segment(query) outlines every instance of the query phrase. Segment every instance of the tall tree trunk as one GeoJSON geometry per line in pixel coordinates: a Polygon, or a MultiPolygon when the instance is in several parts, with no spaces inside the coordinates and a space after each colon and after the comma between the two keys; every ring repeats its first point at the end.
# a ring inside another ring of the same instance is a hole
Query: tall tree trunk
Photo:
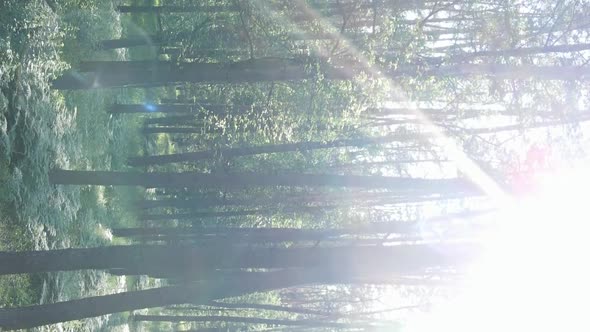
{"type": "Polygon", "coordinates": [[[23,329],[115,313],[147,308],[189,303],[206,305],[212,300],[243,295],[251,293],[283,288],[311,282],[315,280],[308,275],[289,273],[280,271],[270,273],[262,278],[259,274],[254,278],[242,278],[239,282],[232,280],[219,281],[215,283],[199,283],[182,286],[175,286],[128,292],[110,295],[92,297],[55,303],[16,308],[0,308],[0,329],[23,329]]]}
{"type": "MultiPolygon", "coordinates": [[[[342,318],[359,318],[377,314],[395,311],[411,309],[417,309],[421,307],[420,305],[416,305],[404,306],[380,310],[365,312],[353,313],[351,314],[335,312],[321,311],[297,307],[278,305],[273,305],[253,303],[230,303],[218,301],[212,301],[207,305],[209,306],[234,309],[248,309],[261,310],[276,311],[290,313],[307,315],[326,316],[333,319],[342,318]]],[[[188,308],[179,307],[175,308],[166,308],[169,310],[181,310],[185,309],[196,310],[202,310],[202,308],[196,307],[188,308]]]]}
{"type": "Polygon", "coordinates": [[[209,301],[208,306],[223,308],[248,309],[276,311],[299,314],[310,315],[328,316],[331,315],[329,312],[325,312],[303,308],[282,306],[280,305],[274,305],[254,303],[232,303],[217,301],[209,301]]]}
{"type": "Polygon", "coordinates": [[[50,182],[54,184],[87,185],[106,185],[143,186],[148,188],[169,187],[189,188],[194,187],[216,187],[239,188],[251,186],[268,187],[283,186],[314,187],[323,186],[389,189],[403,194],[442,194],[450,192],[469,194],[477,194],[481,191],[468,180],[459,178],[447,179],[429,179],[394,177],[374,176],[336,175],[298,174],[268,174],[252,173],[230,174],[211,174],[186,172],[182,173],[150,173],[128,172],[87,171],[54,170],[49,173],[50,182]]]}
{"type": "Polygon", "coordinates": [[[144,36],[130,37],[115,39],[103,40],[98,43],[98,48],[104,50],[123,48],[128,48],[140,46],[159,46],[163,41],[163,37],[156,35],[146,35],[144,36]]]}
{"type": "MultiPolygon", "coordinates": [[[[183,59],[205,59],[207,58],[219,60],[223,60],[227,61],[229,59],[239,57],[246,57],[248,52],[247,50],[238,48],[230,48],[229,46],[224,48],[196,49],[185,50],[182,54],[183,59]]],[[[177,52],[178,56],[181,54],[177,52]]]]}
{"type": "MultiPolygon", "coordinates": [[[[83,76],[75,72],[66,73],[52,82],[53,88],[60,89],[83,89],[134,86],[142,87],[162,86],[184,82],[201,83],[237,83],[302,80],[311,78],[315,75],[306,68],[305,63],[299,60],[269,58],[222,64],[210,63],[183,63],[179,64],[163,61],[152,62],[140,61],[120,62],[116,61],[94,62],[92,73],[83,76]]],[[[575,66],[550,66],[491,64],[457,64],[432,68],[410,65],[383,72],[389,78],[407,77],[456,77],[485,76],[503,79],[581,80],[590,78],[590,68],[575,66]]],[[[355,63],[345,63],[340,67],[325,65],[320,69],[324,77],[331,80],[347,80],[368,69],[366,65],[355,63]]]]}
{"type": "MultiPolygon", "coordinates": [[[[268,58],[231,63],[220,64],[214,63],[183,63],[179,64],[165,61],[111,61],[84,63],[82,70],[92,72],[83,76],[75,72],[67,73],[52,82],[55,89],[82,89],[131,86],[162,86],[184,82],[205,83],[238,83],[300,80],[311,78],[315,75],[306,68],[305,63],[300,60],[268,58]]],[[[354,68],[337,68],[325,66],[322,71],[327,78],[334,79],[348,79],[354,76],[354,68]]]]}
{"type": "Polygon", "coordinates": [[[549,120],[537,123],[523,124],[507,125],[494,127],[480,128],[456,128],[461,132],[468,134],[478,135],[483,134],[494,134],[502,132],[511,131],[523,131],[527,129],[540,128],[546,128],[566,125],[567,124],[578,123],[590,121],[590,116],[584,114],[580,115],[577,115],[556,120],[549,120]]]}
{"type": "Polygon", "coordinates": [[[262,209],[252,210],[215,211],[179,213],[151,214],[142,214],[140,217],[141,220],[151,220],[155,221],[162,220],[199,219],[204,218],[227,217],[250,216],[255,215],[262,216],[266,215],[283,214],[320,214],[323,210],[327,210],[335,208],[335,206],[309,206],[287,207],[279,207],[275,206],[262,209]]]}
{"type": "Polygon", "coordinates": [[[340,163],[328,166],[328,169],[335,170],[343,170],[347,171],[354,170],[362,170],[381,169],[389,167],[393,167],[398,166],[402,164],[414,164],[427,163],[442,164],[450,161],[446,159],[442,159],[434,158],[432,159],[398,159],[389,161],[371,162],[340,163]]]}
{"type": "MultiPolygon", "coordinates": [[[[223,128],[209,128],[201,125],[196,127],[145,127],[141,130],[144,135],[151,134],[165,133],[172,134],[198,134],[215,133],[219,133],[223,132],[223,128]]],[[[251,128],[247,131],[258,131],[258,128],[251,128]]]]}
{"type": "MultiPolygon", "coordinates": [[[[422,75],[425,77],[455,77],[486,76],[501,79],[528,79],[551,80],[586,80],[590,78],[590,69],[586,67],[572,66],[547,66],[525,65],[489,64],[459,64],[457,65],[442,66],[435,69],[426,69],[422,75]]],[[[417,67],[410,67],[388,73],[389,77],[412,76],[417,75],[419,72],[417,67]]]]}
{"type": "Polygon", "coordinates": [[[235,211],[220,211],[198,212],[181,213],[163,214],[143,214],[138,218],[141,220],[149,220],[156,221],[169,220],[192,219],[210,218],[219,217],[230,217],[247,216],[258,215],[271,214],[276,213],[276,211],[268,210],[237,210],[235,211]]]}
{"type": "Polygon", "coordinates": [[[167,322],[229,322],[236,323],[259,324],[289,326],[303,326],[311,328],[370,328],[374,326],[368,324],[328,322],[324,320],[311,319],[299,320],[269,319],[249,317],[221,316],[181,316],[159,315],[134,315],[133,318],[136,321],[167,322]]]}
{"type": "Polygon", "coordinates": [[[143,104],[113,104],[110,108],[108,112],[112,114],[137,113],[164,113],[197,114],[202,111],[211,114],[224,115],[228,113],[232,113],[235,111],[243,112],[250,109],[250,106],[244,105],[233,107],[229,105],[221,104],[198,103],[186,104],[174,103],[176,104],[156,104],[147,103],[143,104]]]}
{"type": "Polygon", "coordinates": [[[275,153],[301,151],[306,151],[318,149],[346,147],[354,146],[359,147],[376,144],[381,144],[393,142],[398,142],[422,140],[428,138],[428,135],[412,134],[406,134],[402,135],[391,135],[387,136],[370,138],[342,139],[325,142],[303,142],[256,146],[252,147],[239,147],[216,150],[211,150],[163,155],[139,157],[133,157],[129,159],[129,165],[134,166],[143,166],[154,165],[178,162],[192,162],[219,157],[232,158],[242,156],[275,153]]]}
{"type": "Polygon", "coordinates": [[[148,118],[144,120],[144,125],[148,126],[149,125],[172,126],[176,126],[185,124],[189,123],[190,124],[196,124],[199,120],[199,116],[193,115],[183,115],[181,116],[168,116],[162,117],[148,118]]]}
{"type": "Polygon", "coordinates": [[[0,252],[0,274],[12,274],[89,269],[98,269],[135,268],[152,265],[179,271],[206,271],[214,269],[265,268],[305,268],[337,266],[340,271],[352,272],[364,270],[413,271],[417,268],[439,264],[448,264],[454,261],[461,261],[470,250],[475,256],[477,249],[477,245],[423,244],[419,245],[389,246],[365,246],[274,248],[215,247],[205,248],[189,245],[170,245],[166,246],[154,245],[114,246],[107,247],[16,252],[0,252]],[[383,262],[388,262],[387,266],[383,266],[383,262]]]}
{"type": "MultiPolygon", "coordinates": [[[[113,229],[113,235],[118,236],[169,235],[194,235],[203,238],[221,238],[238,239],[243,237],[250,238],[255,238],[262,241],[266,239],[282,239],[283,241],[310,240],[318,241],[324,239],[332,237],[338,237],[346,235],[389,234],[414,234],[418,233],[425,227],[432,227],[433,225],[426,225],[429,221],[423,223],[417,222],[387,222],[373,223],[368,225],[351,228],[329,229],[308,229],[286,228],[251,228],[213,227],[209,228],[205,227],[168,227],[146,228],[125,228],[113,229]]],[[[442,222],[436,223],[438,227],[442,226],[442,222]]]]}
{"type": "MultiPolygon", "coordinates": [[[[213,328],[202,328],[187,330],[177,331],[180,332],[242,332],[244,331],[243,327],[217,327],[213,328]]],[[[282,330],[284,332],[288,332],[283,330],[282,330]]]]}
{"type": "Polygon", "coordinates": [[[117,7],[117,11],[121,13],[180,13],[203,12],[210,12],[208,13],[239,11],[239,6],[212,6],[206,5],[184,6],[163,5],[161,6],[128,6],[122,5],[117,7]]]}
{"type": "MultiPolygon", "coordinates": [[[[467,220],[489,214],[493,210],[479,210],[447,214],[423,220],[378,222],[346,228],[326,229],[281,228],[277,227],[270,228],[260,227],[255,228],[241,227],[174,227],[132,228],[119,228],[113,229],[113,236],[129,237],[155,235],[162,235],[166,236],[183,235],[204,239],[227,239],[237,241],[244,238],[262,241],[269,240],[294,241],[317,241],[349,235],[381,235],[385,234],[416,235],[430,235],[436,229],[440,231],[441,229],[452,230],[458,219],[467,220]]],[[[458,231],[482,230],[480,226],[475,225],[467,226],[463,225],[458,231]]]]}
{"type": "MultiPolygon", "coordinates": [[[[279,237],[273,238],[268,237],[264,238],[250,237],[244,236],[233,239],[221,237],[222,238],[203,238],[193,234],[188,234],[184,235],[147,235],[141,237],[141,242],[151,244],[184,245],[188,244],[203,247],[228,246],[245,247],[271,245],[283,244],[287,242],[291,244],[295,241],[297,245],[308,245],[329,244],[345,246],[350,245],[360,246],[375,245],[397,245],[421,242],[429,240],[440,240],[440,238],[435,236],[405,235],[401,237],[383,239],[375,237],[371,238],[337,237],[320,239],[302,236],[298,238],[293,237],[284,239],[279,237]]],[[[153,269],[146,270],[142,268],[135,270],[135,273],[125,273],[131,269],[125,269],[122,275],[129,274],[136,274],[134,275],[148,274],[153,277],[160,278],[167,278],[167,274],[152,274],[153,269]]],[[[187,270],[192,278],[196,278],[195,271],[187,270]]],[[[199,273],[198,276],[209,275],[209,273],[199,273]]]]}
{"type": "Polygon", "coordinates": [[[187,199],[179,198],[174,198],[154,200],[143,200],[138,202],[137,205],[140,209],[146,209],[164,207],[168,207],[190,209],[203,209],[220,206],[252,205],[248,204],[255,201],[260,203],[260,200],[242,199],[229,199],[218,197],[201,197],[197,198],[191,198],[187,199]]]}
{"type": "Polygon", "coordinates": [[[461,53],[451,57],[454,58],[466,58],[490,56],[491,57],[516,56],[522,56],[543,53],[572,53],[590,49],[590,44],[583,44],[552,45],[536,47],[526,47],[510,49],[493,50],[461,53]]]}
{"type": "Polygon", "coordinates": [[[102,296],[90,297],[76,300],[18,308],[8,308],[0,309],[0,328],[7,329],[22,329],[57,323],[120,312],[182,303],[189,303],[201,296],[207,296],[208,292],[201,289],[197,292],[193,289],[175,286],[175,287],[160,288],[102,296]]]}
{"type": "Polygon", "coordinates": [[[296,194],[279,194],[270,196],[240,197],[222,198],[218,197],[180,198],[170,198],[154,200],[144,200],[137,202],[137,206],[141,209],[148,209],[166,207],[180,209],[202,209],[223,206],[256,206],[260,207],[279,206],[290,206],[294,207],[303,206],[315,206],[319,207],[332,206],[370,206],[390,204],[411,203],[415,203],[428,201],[447,200],[463,198],[464,194],[458,193],[432,196],[428,195],[407,195],[401,197],[392,192],[367,192],[355,190],[347,192],[316,193],[314,194],[307,192],[296,194]]]}

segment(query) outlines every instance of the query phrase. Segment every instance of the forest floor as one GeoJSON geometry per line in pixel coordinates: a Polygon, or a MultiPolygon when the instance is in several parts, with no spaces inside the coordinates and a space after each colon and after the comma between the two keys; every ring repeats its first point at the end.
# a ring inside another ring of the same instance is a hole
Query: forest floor
{"type": "MultiPolygon", "coordinates": [[[[134,225],[137,221],[131,206],[140,193],[138,189],[88,186],[74,187],[49,185],[47,172],[53,167],[81,170],[123,170],[128,156],[139,154],[142,145],[138,130],[140,124],[136,117],[113,117],[106,112],[107,107],[114,102],[142,103],[146,97],[142,90],[123,89],[66,92],[51,90],[50,81],[65,70],[75,67],[82,60],[121,60],[132,59],[134,55],[119,51],[97,51],[94,46],[99,40],[117,38],[128,29],[139,29],[144,22],[121,16],[115,11],[116,1],[73,0],[69,1],[34,1],[6,0],[0,2],[0,106],[0,251],[36,250],[99,246],[115,241],[110,234],[109,228],[134,225]]],[[[82,271],[0,277],[0,308],[52,302],[111,293],[141,286],[142,280],[111,276],[101,271],[82,271]]],[[[101,317],[78,322],[60,324],[57,329],[67,331],[115,330],[115,325],[123,326],[126,321],[124,314],[107,318],[101,317]]]]}

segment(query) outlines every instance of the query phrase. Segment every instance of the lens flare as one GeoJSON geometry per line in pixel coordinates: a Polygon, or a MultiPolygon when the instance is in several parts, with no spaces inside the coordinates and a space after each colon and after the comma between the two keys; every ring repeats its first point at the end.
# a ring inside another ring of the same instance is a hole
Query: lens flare
{"type": "Polygon", "coordinates": [[[146,103],[144,106],[147,111],[151,112],[155,112],[156,110],[156,106],[154,104],[146,103]]]}
{"type": "Polygon", "coordinates": [[[497,331],[501,330],[516,331],[587,331],[590,325],[586,318],[585,303],[590,294],[588,282],[590,275],[590,266],[587,260],[590,244],[586,237],[590,230],[586,215],[584,194],[590,183],[590,175],[582,168],[567,168],[553,174],[539,176],[537,190],[524,197],[513,199],[495,216],[498,227],[486,239],[486,253],[476,266],[472,267],[468,280],[453,300],[437,306],[427,315],[412,318],[407,326],[407,331],[415,332],[430,331],[497,331]]]}

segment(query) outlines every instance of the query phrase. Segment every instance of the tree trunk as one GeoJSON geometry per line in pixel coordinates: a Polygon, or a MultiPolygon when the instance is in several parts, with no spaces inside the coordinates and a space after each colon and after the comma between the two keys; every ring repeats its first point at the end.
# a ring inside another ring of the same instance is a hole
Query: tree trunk
{"type": "MultiPolygon", "coordinates": [[[[184,82],[203,83],[239,83],[302,80],[314,77],[314,73],[306,69],[306,64],[300,60],[268,58],[221,64],[215,63],[183,63],[179,64],[165,61],[110,61],[85,63],[83,71],[93,71],[83,76],[75,72],[67,73],[52,82],[55,89],[83,89],[134,86],[140,87],[151,86],[162,86],[184,82]]],[[[354,76],[355,68],[337,68],[325,66],[322,71],[327,78],[334,79],[348,79],[354,76]]]]}
{"type": "Polygon", "coordinates": [[[511,49],[495,50],[471,52],[461,53],[451,57],[454,58],[466,58],[490,56],[490,57],[521,56],[543,53],[572,53],[590,49],[590,44],[573,44],[567,45],[552,45],[537,47],[526,47],[511,49]]]}
{"type": "Polygon", "coordinates": [[[159,214],[144,214],[140,216],[140,220],[152,220],[156,221],[161,220],[199,219],[204,218],[229,217],[248,216],[257,215],[262,216],[266,215],[283,214],[318,214],[325,210],[332,209],[336,206],[309,206],[287,207],[274,206],[268,208],[253,210],[214,211],[200,212],[177,213],[159,214]]]}
{"type": "MultiPolygon", "coordinates": [[[[141,130],[144,135],[153,134],[163,133],[174,134],[199,134],[216,133],[220,133],[224,130],[221,128],[209,128],[201,125],[197,127],[145,127],[141,130]]],[[[258,128],[252,128],[248,131],[258,131],[258,128]]]]}
{"type": "MultiPolygon", "coordinates": [[[[119,228],[113,229],[113,236],[131,237],[155,235],[171,236],[182,235],[203,239],[221,239],[237,241],[245,239],[256,239],[263,242],[267,240],[294,241],[318,241],[350,235],[379,235],[388,234],[411,235],[431,235],[435,229],[439,230],[443,229],[451,230],[458,220],[467,220],[489,214],[493,210],[479,210],[448,214],[423,220],[378,222],[347,228],[325,229],[311,229],[268,227],[259,227],[255,228],[241,227],[185,227],[119,228]]],[[[463,225],[461,231],[481,230],[481,226],[474,225],[468,226],[463,225]]],[[[404,237],[399,239],[403,241],[404,237]]]]}
{"type": "MultiPolygon", "coordinates": [[[[229,59],[237,57],[244,57],[248,56],[248,51],[245,49],[236,48],[232,48],[228,47],[221,49],[212,48],[210,49],[194,49],[186,50],[182,53],[183,59],[204,59],[208,58],[212,59],[228,61],[229,59]]],[[[177,55],[180,56],[180,53],[177,55]]]]}
{"type": "MultiPolygon", "coordinates": [[[[162,61],[154,61],[147,63],[143,61],[131,61],[123,62],[115,61],[95,62],[93,73],[83,76],[75,72],[66,73],[52,82],[53,88],[60,89],[84,89],[133,86],[140,87],[148,87],[163,86],[185,82],[200,83],[238,83],[282,81],[295,81],[313,78],[314,74],[306,68],[306,64],[299,60],[269,58],[222,64],[212,63],[177,63],[162,61]]],[[[458,64],[432,68],[410,65],[385,71],[384,75],[390,78],[407,77],[457,77],[486,76],[501,79],[581,80],[590,78],[590,69],[586,67],[572,66],[548,66],[493,64],[458,64]]],[[[357,63],[345,63],[340,67],[323,65],[320,71],[327,80],[346,80],[354,78],[357,74],[367,71],[368,66],[357,63]]]]}
{"type": "Polygon", "coordinates": [[[167,322],[229,322],[236,323],[259,324],[286,326],[303,326],[311,328],[370,328],[374,326],[368,324],[346,323],[328,322],[324,320],[307,319],[303,320],[264,319],[264,318],[245,317],[225,316],[181,316],[159,315],[134,315],[133,318],[136,321],[167,322]]]}
{"type": "MultiPolygon", "coordinates": [[[[244,331],[243,327],[217,327],[213,328],[202,328],[186,330],[178,331],[179,332],[242,332],[244,331]]],[[[288,331],[281,330],[281,331],[286,332],[288,331]]]]}
{"type": "Polygon", "coordinates": [[[121,13],[180,13],[203,12],[215,13],[222,12],[231,12],[240,11],[239,6],[210,6],[206,5],[186,6],[174,6],[170,5],[158,6],[126,6],[122,5],[117,7],[117,11],[121,13]]]}
{"type": "Polygon", "coordinates": [[[213,218],[215,217],[232,217],[245,216],[258,215],[271,214],[276,213],[276,211],[266,210],[238,210],[236,211],[221,211],[199,212],[182,213],[162,214],[144,214],[139,217],[140,220],[148,220],[157,221],[168,220],[191,219],[213,218]]]}
{"type": "Polygon", "coordinates": [[[203,209],[221,206],[242,206],[259,207],[282,206],[298,207],[355,206],[370,206],[390,204],[411,203],[416,203],[428,201],[437,201],[464,198],[464,194],[458,193],[447,193],[443,195],[430,196],[428,195],[407,195],[401,197],[392,192],[367,192],[355,190],[346,192],[316,193],[314,194],[307,192],[296,194],[279,194],[268,196],[264,195],[260,195],[245,197],[232,197],[228,198],[214,197],[205,197],[169,198],[153,200],[144,200],[137,202],[138,208],[143,209],[161,208],[163,207],[181,209],[203,209]]]}
{"type": "MultiPolygon", "coordinates": [[[[586,80],[590,78],[590,69],[586,67],[572,66],[547,66],[525,65],[489,64],[460,64],[456,65],[442,66],[440,68],[432,69],[427,69],[421,75],[425,77],[457,77],[486,76],[499,79],[527,79],[550,80],[586,80]]],[[[389,77],[412,76],[416,76],[420,73],[417,67],[401,68],[401,70],[389,72],[389,77]]]]}
{"type": "Polygon", "coordinates": [[[190,104],[153,104],[147,103],[145,104],[116,104],[112,105],[108,112],[112,114],[139,113],[166,113],[197,114],[202,111],[212,114],[223,115],[230,113],[234,110],[237,110],[241,112],[250,109],[250,106],[244,105],[233,108],[229,105],[219,104],[196,104],[198,103],[190,104]]]}
{"type": "Polygon", "coordinates": [[[144,166],[180,162],[192,162],[219,157],[232,158],[242,156],[275,153],[301,151],[306,151],[318,149],[348,147],[361,147],[369,145],[395,142],[414,141],[428,138],[428,135],[412,134],[406,134],[402,135],[392,135],[380,137],[351,139],[342,139],[325,142],[303,142],[256,146],[252,147],[240,147],[215,150],[211,150],[163,155],[139,157],[133,157],[129,159],[129,165],[134,166],[144,166]]]}
{"type": "Polygon", "coordinates": [[[250,309],[261,310],[276,311],[299,314],[310,315],[328,316],[332,313],[302,308],[292,307],[277,305],[261,304],[255,303],[231,303],[216,301],[212,301],[208,303],[208,306],[223,308],[250,309]]]}
{"type": "MultiPolygon", "coordinates": [[[[308,229],[286,228],[251,228],[213,227],[209,228],[205,227],[167,227],[145,228],[125,228],[113,229],[113,235],[126,237],[148,235],[192,235],[208,239],[222,238],[237,239],[245,237],[258,239],[262,241],[265,239],[281,239],[284,241],[308,240],[317,241],[332,237],[338,237],[346,235],[391,234],[417,234],[425,227],[430,227],[418,222],[381,222],[352,228],[328,229],[308,229]]],[[[442,222],[435,224],[440,227],[442,222]]],[[[431,221],[424,221],[425,224],[431,221]]]]}
{"type": "Polygon", "coordinates": [[[162,36],[154,35],[144,35],[146,36],[131,37],[107,40],[103,40],[98,43],[98,48],[102,50],[116,49],[121,48],[128,48],[140,46],[159,46],[163,41],[162,36]]]}
{"type": "Polygon", "coordinates": [[[144,125],[148,126],[149,125],[172,126],[182,125],[187,123],[191,124],[195,124],[199,121],[199,117],[195,115],[184,115],[180,116],[168,116],[162,117],[148,118],[144,120],[144,125]]]}
{"type": "MultiPolygon", "coordinates": [[[[190,209],[203,209],[220,206],[233,206],[247,204],[254,201],[250,199],[229,199],[218,197],[200,197],[198,198],[185,199],[181,198],[176,198],[153,200],[143,200],[138,202],[137,205],[140,209],[146,209],[164,207],[168,207],[190,209]]],[[[260,200],[256,201],[260,203],[260,200]]]]}
{"type": "Polygon", "coordinates": [[[76,300],[18,308],[8,308],[0,309],[0,328],[7,329],[22,329],[86,318],[139,309],[191,302],[201,296],[207,296],[208,292],[201,289],[197,291],[188,287],[174,287],[160,288],[101,296],[90,297],[76,300]]]}
{"type": "Polygon", "coordinates": [[[0,253],[0,275],[11,274],[90,269],[117,269],[149,267],[151,265],[174,271],[208,271],[214,269],[264,268],[297,268],[338,267],[340,272],[352,273],[363,270],[378,271],[418,272],[416,269],[439,264],[448,265],[453,262],[460,262],[468,254],[476,254],[477,245],[423,244],[425,245],[320,247],[278,248],[211,247],[207,248],[185,245],[135,245],[41,251],[7,252],[0,253]],[[383,266],[383,262],[387,262],[387,266],[383,266]]]}
{"type": "Polygon", "coordinates": [[[298,174],[263,174],[257,173],[223,174],[199,173],[188,172],[182,173],[149,173],[127,172],[91,171],[74,171],[57,169],[50,172],[49,177],[50,182],[54,184],[85,185],[102,185],[143,186],[147,188],[168,187],[186,188],[195,187],[216,187],[239,188],[251,186],[265,187],[286,186],[309,187],[327,186],[390,189],[403,194],[444,194],[448,192],[470,194],[477,194],[481,193],[480,189],[468,180],[459,178],[447,179],[429,179],[394,177],[374,176],[336,175],[298,174]]]}
{"type": "Polygon", "coordinates": [[[0,308],[0,329],[22,329],[98,316],[120,312],[179,304],[189,303],[206,305],[212,300],[289,287],[300,284],[304,284],[314,281],[308,275],[280,272],[272,272],[265,276],[258,275],[254,278],[243,278],[239,282],[228,280],[211,283],[198,283],[187,286],[176,286],[128,292],[110,295],[92,297],[55,303],[16,308],[0,308]]]}

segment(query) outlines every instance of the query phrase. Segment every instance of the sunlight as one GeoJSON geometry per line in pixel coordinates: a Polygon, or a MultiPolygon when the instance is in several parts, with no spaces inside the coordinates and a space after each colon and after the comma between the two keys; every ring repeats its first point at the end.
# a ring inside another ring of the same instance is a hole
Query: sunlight
{"type": "Polygon", "coordinates": [[[0,331],[32,329],[68,331],[137,331],[268,330],[456,332],[489,331],[590,331],[584,300],[590,296],[585,190],[589,187],[590,107],[590,28],[585,1],[496,1],[264,0],[34,1],[2,0],[0,16],[0,178],[0,331]]]}
{"type": "MultiPolygon", "coordinates": [[[[463,150],[461,146],[451,137],[445,133],[444,129],[435,124],[424,112],[420,111],[418,103],[413,101],[407,94],[394,80],[387,76],[379,66],[375,65],[344,35],[328,20],[304,1],[298,0],[296,3],[298,7],[304,11],[305,15],[313,18],[319,22],[323,29],[340,42],[340,47],[347,50],[358,62],[369,75],[377,80],[382,80],[386,83],[386,87],[390,94],[392,101],[401,102],[407,102],[408,106],[416,117],[423,125],[427,132],[431,133],[436,141],[440,143],[446,155],[453,159],[457,168],[487,195],[497,202],[502,202],[505,196],[501,189],[488,174],[484,171],[474,162],[470,158],[463,150]]],[[[316,51],[324,57],[329,58],[333,56],[333,50],[331,51],[327,48],[318,46],[316,51]]],[[[290,21],[279,17],[272,10],[268,12],[282,21],[290,21]]]]}
{"type": "Polygon", "coordinates": [[[575,168],[565,168],[558,172],[538,176],[538,189],[525,197],[514,199],[496,216],[498,227],[487,239],[485,257],[471,270],[470,277],[460,293],[453,301],[435,306],[427,316],[415,317],[408,325],[408,331],[416,332],[429,331],[496,331],[500,330],[519,331],[553,331],[566,330],[571,331],[586,330],[590,324],[585,317],[585,302],[590,294],[588,279],[590,272],[586,257],[590,249],[590,244],[586,238],[590,228],[586,220],[585,192],[590,184],[590,176],[583,167],[575,168]]]}

